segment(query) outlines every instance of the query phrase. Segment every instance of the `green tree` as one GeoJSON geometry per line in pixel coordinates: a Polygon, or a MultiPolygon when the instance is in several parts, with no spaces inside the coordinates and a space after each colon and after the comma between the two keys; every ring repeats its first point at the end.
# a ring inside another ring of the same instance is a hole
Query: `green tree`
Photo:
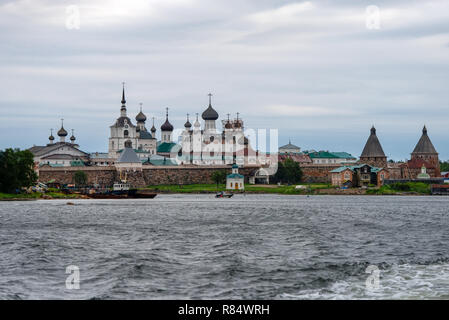
{"type": "Polygon", "coordinates": [[[278,166],[277,170],[272,179],[269,179],[272,181],[276,183],[281,183],[286,180],[285,179],[286,174],[285,173],[285,168],[283,164],[283,162],[278,162],[278,166]]]}
{"type": "Polygon", "coordinates": [[[440,171],[443,172],[448,172],[449,170],[449,161],[445,161],[445,162],[440,161],[440,171]]]}
{"type": "Polygon", "coordinates": [[[290,158],[287,158],[283,163],[284,168],[285,172],[285,176],[284,178],[287,182],[291,184],[298,183],[301,181],[302,177],[303,174],[298,162],[297,162],[290,158]]]}
{"type": "Polygon", "coordinates": [[[3,151],[0,151],[0,191],[8,193],[14,192],[24,187],[29,187],[35,184],[37,180],[37,175],[34,170],[34,155],[29,151],[9,148],[3,151]]]}
{"type": "Polygon", "coordinates": [[[220,171],[215,171],[211,174],[211,178],[217,185],[217,190],[219,185],[219,184],[223,184],[226,182],[226,178],[227,174],[225,170],[218,170],[220,171]]]}
{"type": "Polygon", "coordinates": [[[274,182],[285,182],[291,184],[299,183],[301,181],[303,174],[301,169],[299,163],[288,157],[285,161],[278,163],[278,169],[276,173],[273,178],[274,182]]]}
{"type": "Polygon", "coordinates": [[[74,174],[74,181],[76,186],[85,186],[87,183],[88,179],[87,174],[83,171],[79,170],[81,171],[76,171],[74,174]]]}

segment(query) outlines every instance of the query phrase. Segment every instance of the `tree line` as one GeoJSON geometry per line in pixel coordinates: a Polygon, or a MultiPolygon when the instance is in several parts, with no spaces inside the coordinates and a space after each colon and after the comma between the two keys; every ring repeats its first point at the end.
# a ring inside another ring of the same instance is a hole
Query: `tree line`
{"type": "Polygon", "coordinates": [[[37,180],[37,175],[34,170],[34,155],[29,151],[9,148],[4,150],[0,151],[0,192],[11,193],[20,192],[22,188],[26,188],[35,184],[37,180]]]}

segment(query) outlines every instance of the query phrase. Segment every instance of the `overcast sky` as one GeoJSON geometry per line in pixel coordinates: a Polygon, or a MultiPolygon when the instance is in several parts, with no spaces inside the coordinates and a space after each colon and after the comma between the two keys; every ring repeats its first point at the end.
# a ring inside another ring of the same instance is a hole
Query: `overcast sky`
{"type": "Polygon", "coordinates": [[[420,137],[422,128],[426,123],[431,138],[442,159],[449,159],[448,127],[449,117],[449,1],[378,0],[366,1],[319,1],[301,2],[274,0],[243,1],[239,0],[74,0],[70,1],[20,0],[16,1],[0,1],[0,109],[0,149],[12,146],[22,148],[46,144],[50,128],[60,129],[60,118],[65,118],[65,129],[74,129],[80,148],[85,151],[107,151],[109,127],[119,115],[122,81],[126,82],[128,115],[134,120],[141,101],[147,118],[156,117],[158,132],[163,120],[166,106],[170,108],[170,120],[175,127],[181,127],[185,121],[185,113],[200,113],[207,107],[209,91],[214,94],[213,104],[223,120],[230,113],[240,112],[247,128],[279,128],[279,145],[287,143],[289,138],[303,149],[346,151],[359,157],[373,124],[388,157],[398,160],[407,158],[420,137]],[[367,9],[370,4],[379,7],[380,21],[378,29],[367,9]],[[76,5],[80,12],[79,29],[73,28],[76,24],[70,5],[76,5]]]}

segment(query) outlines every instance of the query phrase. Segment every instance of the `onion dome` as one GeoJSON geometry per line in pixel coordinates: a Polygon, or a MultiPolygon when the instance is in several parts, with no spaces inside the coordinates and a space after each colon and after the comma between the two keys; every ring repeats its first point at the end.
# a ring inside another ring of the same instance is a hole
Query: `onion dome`
{"type": "Polygon", "coordinates": [[[52,130],[51,128],[51,135],[49,136],[49,140],[52,141],[56,140],[55,139],[55,138],[52,133],[53,128],[52,130]]]}
{"type": "Polygon", "coordinates": [[[150,129],[152,133],[155,133],[156,131],[156,129],[154,125],[154,117],[151,119],[153,120],[153,124],[151,129],[150,129]]]}
{"type": "Polygon", "coordinates": [[[71,135],[70,139],[73,143],[76,139],[74,135],[74,131],[72,128],[72,137],[71,135]]]}
{"type": "Polygon", "coordinates": [[[137,122],[144,122],[148,119],[147,118],[143,112],[142,111],[142,103],[140,103],[140,111],[137,115],[135,119],[136,119],[137,122]]]}
{"type": "Polygon", "coordinates": [[[194,127],[199,129],[201,126],[200,122],[198,120],[198,113],[196,113],[196,120],[194,124],[194,127]]]}
{"type": "Polygon", "coordinates": [[[63,124],[63,120],[61,120],[62,122],[61,128],[57,133],[59,137],[66,137],[68,134],[68,132],[64,129],[63,124]]]}
{"type": "Polygon", "coordinates": [[[161,130],[164,131],[173,131],[174,127],[171,124],[168,119],[168,108],[166,108],[166,120],[162,126],[161,125],[161,130]]]}
{"type": "Polygon", "coordinates": [[[202,116],[203,120],[217,120],[219,116],[217,112],[212,108],[211,102],[211,98],[212,94],[209,94],[209,105],[207,109],[202,113],[202,116]]]}
{"type": "Polygon", "coordinates": [[[191,128],[192,126],[192,125],[189,121],[189,114],[187,114],[187,120],[185,124],[184,125],[185,128],[191,128]]]}
{"type": "Polygon", "coordinates": [[[225,129],[232,129],[232,125],[230,121],[230,114],[227,114],[228,118],[226,123],[225,125],[225,129]]]}
{"type": "Polygon", "coordinates": [[[139,122],[145,122],[147,119],[145,115],[146,114],[141,113],[143,112],[141,110],[138,115],[136,117],[136,121],[139,122]]]}

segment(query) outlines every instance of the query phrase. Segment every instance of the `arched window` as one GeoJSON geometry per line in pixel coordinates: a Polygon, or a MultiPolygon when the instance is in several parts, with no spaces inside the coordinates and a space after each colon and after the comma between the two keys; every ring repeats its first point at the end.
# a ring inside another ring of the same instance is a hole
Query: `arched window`
{"type": "Polygon", "coordinates": [[[124,130],[124,137],[128,137],[129,133],[128,130],[124,130]]]}

